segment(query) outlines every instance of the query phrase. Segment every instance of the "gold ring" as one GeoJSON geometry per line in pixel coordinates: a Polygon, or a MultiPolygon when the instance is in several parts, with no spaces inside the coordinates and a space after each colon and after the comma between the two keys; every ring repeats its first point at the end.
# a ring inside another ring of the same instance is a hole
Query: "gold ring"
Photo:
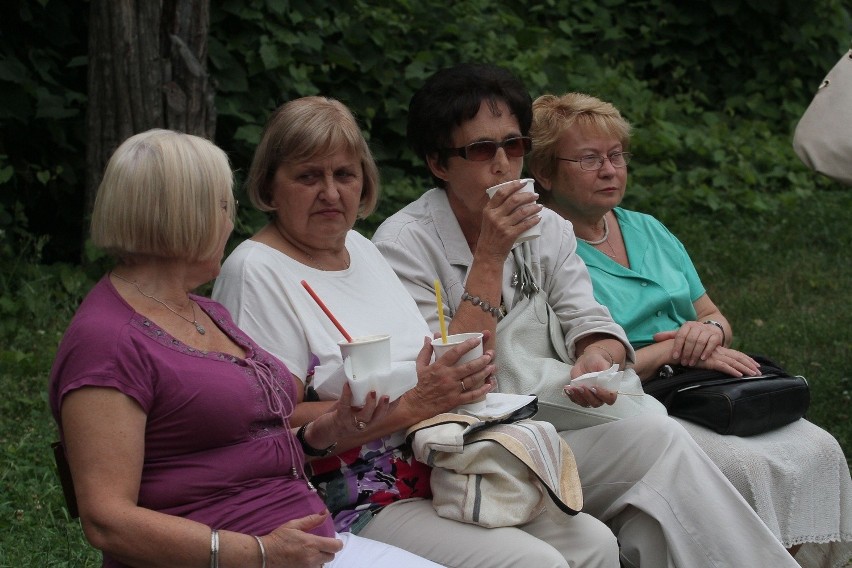
{"type": "Polygon", "coordinates": [[[461,384],[462,392],[466,392],[467,390],[467,389],[464,383],[464,379],[463,378],[460,382],[461,384]]]}
{"type": "Polygon", "coordinates": [[[354,416],[353,417],[355,422],[355,426],[357,430],[361,431],[367,428],[367,422],[361,420],[354,416]]]}

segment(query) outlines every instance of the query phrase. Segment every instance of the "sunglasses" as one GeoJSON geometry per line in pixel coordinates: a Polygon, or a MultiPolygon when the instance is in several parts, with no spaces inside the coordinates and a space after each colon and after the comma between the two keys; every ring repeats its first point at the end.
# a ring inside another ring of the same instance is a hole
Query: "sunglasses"
{"type": "Polygon", "coordinates": [[[503,148],[508,157],[521,157],[528,153],[532,147],[532,143],[530,138],[521,136],[506,139],[501,142],[493,141],[483,141],[475,142],[459,148],[448,148],[440,151],[446,156],[458,156],[466,160],[473,161],[484,161],[491,160],[496,155],[498,148],[503,148]]]}

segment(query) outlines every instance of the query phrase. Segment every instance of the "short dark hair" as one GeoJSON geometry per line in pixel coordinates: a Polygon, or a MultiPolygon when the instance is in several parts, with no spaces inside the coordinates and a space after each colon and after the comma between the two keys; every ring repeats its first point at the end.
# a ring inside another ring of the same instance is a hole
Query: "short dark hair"
{"type": "MultiPolygon", "coordinates": [[[[451,146],[453,129],[476,116],[484,100],[494,109],[498,102],[504,102],[516,117],[523,137],[528,135],[532,119],[532,99],[524,84],[508,70],[498,66],[487,64],[461,64],[435,72],[413,96],[409,106],[407,130],[407,137],[410,148],[421,158],[438,154],[442,164],[448,159],[438,151],[451,146]]],[[[443,180],[434,179],[439,186],[443,188],[443,180]]]]}

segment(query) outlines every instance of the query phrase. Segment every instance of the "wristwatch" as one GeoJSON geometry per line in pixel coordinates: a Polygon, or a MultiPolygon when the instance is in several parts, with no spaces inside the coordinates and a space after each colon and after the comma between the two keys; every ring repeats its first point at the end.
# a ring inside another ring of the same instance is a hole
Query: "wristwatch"
{"type": "Polygon", "coordinates": [[[722,333],[722,338],[723,336],[722,342],[723,346],[726,342],[726,333],[724,328],[722,324],[719,322],[712,320],[707,319],[709,320],[707,320],[703,322],[704,324],[713,325],[720,329],[722,333]]]}
{"type": "Polygon", "coordinates": [[[297,430],[296,437],[306,455],[314,457],[324,457],[330,455],[338,443],[336,442],[323,449],[315,448],[308,443],[305,438],[305,431],[310,422],[304,424],[297,430]]]}

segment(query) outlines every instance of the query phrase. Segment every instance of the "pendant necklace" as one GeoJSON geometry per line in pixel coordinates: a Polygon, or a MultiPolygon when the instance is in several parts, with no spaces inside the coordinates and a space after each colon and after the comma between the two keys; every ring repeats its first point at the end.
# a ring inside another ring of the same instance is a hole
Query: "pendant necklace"
{"type": "Polygon", "coordinates": [[[202,324],[197,321],[194,304],[190,299],[190,304],[193,319],[191,320],[172,308],[164,301],[152,295],[144,293],[135,281],[131,281],[113,272],[111,274],[117,278],[133,285],[140,294],[157,302],[182,319],[194,326],[196,330],[200,335],[204,335],[206,331],[202,324]]]}
{"type": "Polygon", "coordinates": [[[616,258],[616,254],[611,244],[608,240],[609,234],[608,222],[607,221],[606,216],[603,217],[604,227],[604,233],[603,237],[597,240],[593,241],[584,239],[577,237],[582,241],[592,246],[596,247],[601,244],[606,243],[612,254],[606,252],[606,251],[598,249],[606,255],[614,259],[616,258]]]}

